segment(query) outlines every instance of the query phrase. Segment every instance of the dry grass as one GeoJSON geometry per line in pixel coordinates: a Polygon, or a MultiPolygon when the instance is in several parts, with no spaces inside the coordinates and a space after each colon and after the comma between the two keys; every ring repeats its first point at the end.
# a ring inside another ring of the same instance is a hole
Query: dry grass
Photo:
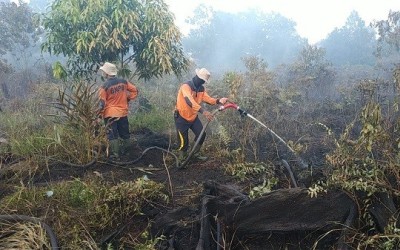
{"type": "Polygon", "coordinates": [[[47,237],[45,229],[43,229],[41,225],[37,223],[28,222],[24,223],[2,222],[0,224],[0,250],[4,250],[37,249],[51,249],[51,245],[47,237]]]}

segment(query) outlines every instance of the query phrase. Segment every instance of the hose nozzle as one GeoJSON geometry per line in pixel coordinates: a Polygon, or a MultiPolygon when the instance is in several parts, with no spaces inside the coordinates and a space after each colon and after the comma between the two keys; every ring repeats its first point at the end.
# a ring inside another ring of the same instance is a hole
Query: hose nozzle
{"type": "Polygon", "coordinates": [[[239,108],[238,107],[239,114],[240,112],[241,117],[243,117],[247,116],[247,112],[239,108]]]}
{"type": "Polygon", "coordinates": [[[228,108],[239,109],[239,107],[234,103],[228,103],[224,105],[219,107],[219,110],[222,111],[228,108]]]}
{"type": "Polygon", "coordinates": [[[243,117],[247,116],[247,112],[241,109],[240,108],[237,104],[230,102],[224,105],[219,107],[219,111],[222,111],[228,108],[232,108],[238,110],[241,116],[243,117]]]}

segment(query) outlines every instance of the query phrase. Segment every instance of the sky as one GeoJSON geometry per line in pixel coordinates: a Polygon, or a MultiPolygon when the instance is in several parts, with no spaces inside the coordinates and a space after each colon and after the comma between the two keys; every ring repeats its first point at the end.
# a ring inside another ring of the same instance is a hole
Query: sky
{"type": "Polygon", "coordinates": [[[255,9],[265,12],[277,12],[289,19],[293,20],[297,24],[296,28],[299,35],[304,38],[308,39],[309,43],[313,44],[323,39],[337,27],[338,28],[344,25],[352,10],[357,11],[361,18],[368,24],[374,21],[387,20],[389,11],[400,11],[400,0],[164,0],[169,5],[170,11],[174,13],[176,24],[181,30],[185,34],[189,33],[190,27],[185,23],[185,19],[192,16],[195,8],[202,3],[206,5],[211,6],[214,10],[235,13],[255,9]]]}

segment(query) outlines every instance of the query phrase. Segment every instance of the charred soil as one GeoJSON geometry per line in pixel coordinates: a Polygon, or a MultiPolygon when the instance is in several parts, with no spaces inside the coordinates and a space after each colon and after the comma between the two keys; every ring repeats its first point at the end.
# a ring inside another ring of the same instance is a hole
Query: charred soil
{"type": "MultiPolygon", "coordinates": [[[[151,234],[153,238],[165,234],[165,239],[158,245],[159,249],[261,249],[310,249],[315,241],[325,232],[304,230],[272,231],[260,233],[255,231],[235,236],[234,225],[226,225],[211,218],[208,229],[210,233],[207,244],[200,244],[204,237],[204,198],[212,196],[205,188],[204,184],[211,181],[225,186],[238,196],[245,200],[251,188],[260,183],[263,179],[250,179],[240,180],[228,174],[223,167],[229,160],[211,156],[205,161],[191,161],[186,168],[180,169],[175,166],[175,158],[164,151],[155,148],[143,154],[144,151],[150,147],[157,147],[168,149],[169,141],[166,136],[154,133],[148,130],[140,130],[133,135],[134,140],[126,157],[117,162],[98,161],[87,167],[70,167],[63,164],[54,164],[44,171],[29,180],[35,185],[44,186],[54,182],[99,176],[105,180],[116,183],[124,181],[131,181],[144,176],[154,181],[164,184],[168,190],[171,201],[166,204],[150,204],[143,209],[143,215],[133,217],[128,221],[121,221],[118,226],[100,234],[98,241],[100,246],[104,247],[108,244],[118,245],[118,239],[127,234],[139,234],[152,222],[151,234]],[[134,160],[135,164],[123,164],[134,160]]],[[[0,199],[15,191],[11,181],[14,174],[20,170],[17,169],[16,159],[3,159],[0,178],[8,181],[1,184],[0,199]]],[[[291,187],[289,178],[283,167],[277,165],[275,174],[281,178],[279,189],[285,189],[291,187]]],[[[330,249],[338,239],[339,235],[333,234],[324,238],[316,249],[330,249]]],[[[235,204],[237,197],[229,197],[225,194],[223,198],[231,201],[235,204]]],[[[248,213],[249,217],[258,215],[248,213]]]]}

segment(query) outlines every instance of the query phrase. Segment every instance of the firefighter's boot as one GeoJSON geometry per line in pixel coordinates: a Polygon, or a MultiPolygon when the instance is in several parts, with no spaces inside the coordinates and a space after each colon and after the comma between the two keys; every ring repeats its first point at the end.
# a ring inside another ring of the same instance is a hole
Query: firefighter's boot
{"type": "Polygon", "coordinates": [[[130,144],[130,139],[122,139],[121,142],[120,148],[120,152],[121,156],[124,156],[128,155],[128,152],[130,144]]]}
{"type": "Polygon", "coordinates": [[[120,143],[118,139],[114,139],[109,141],[109,155],[110,159],[115,160],[115,159],[119,159],[120,153],[120,143]]]}

